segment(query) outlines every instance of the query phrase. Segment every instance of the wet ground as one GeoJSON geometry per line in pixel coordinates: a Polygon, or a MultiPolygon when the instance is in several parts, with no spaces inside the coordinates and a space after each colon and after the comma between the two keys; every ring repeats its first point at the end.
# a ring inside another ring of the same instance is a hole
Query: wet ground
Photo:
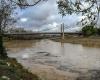
{"type": "Polygon", "coordinates": [[[18,40],[6,42],[5,44],[7,48],[8,54],[10,57],[14,57],[27,68],[32,72],[38,75],[44,80],[100,80],[100,48],[92,47],[87,47],[80,44],[63,43],[59,42],[55,42],[51,40],[43,39],[45,40],[34,40],[18,41],[18,40]]]}

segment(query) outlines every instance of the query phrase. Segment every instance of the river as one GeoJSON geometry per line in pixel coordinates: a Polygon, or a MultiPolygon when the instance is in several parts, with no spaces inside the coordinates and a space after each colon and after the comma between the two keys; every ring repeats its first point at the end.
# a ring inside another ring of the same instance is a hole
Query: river
{"type": "Polygon", "coordinates": [[[8,54],[9,57],[13,57],[17,59],[19,63],[20,63],[26,68],[33,73],[38,75],[38,76],[44,80],[96,80],[100,80],[100,78],[98,79],[100,76],[96,76],[98,75],[98,71],[100,71],[100,48],[91,47],[87,47],[80,44],[76,44],[66,43],[56,42],[51,40],[45,39],[41,40],[21,40],[17,40],[6,42],[5,44],[7,48],[8,54]],[[95,79],[91,79],[93,78],[93,75],[95,79]]]}

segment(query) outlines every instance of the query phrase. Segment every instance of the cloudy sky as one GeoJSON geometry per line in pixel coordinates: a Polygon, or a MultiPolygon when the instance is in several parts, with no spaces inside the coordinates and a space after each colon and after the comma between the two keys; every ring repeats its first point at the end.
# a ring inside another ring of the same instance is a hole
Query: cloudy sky
{"type": "Polygon", "coordinates": [[[19,10],[19,9],[17,10],[19,19],[18,20],[16,26],[19,27],[24,27],[26,29],[34,31],[47,31],[45,30],[54,31],[60,31],[60,24],[63,23],[64,23],[67,28],[66,27],[66,31],[72,31],[77,30],[80,28],[75,25],[77,22],[78,21],[82,18],[81,17],[76,15],[67,15],[67,16],[62,18],[61,14],[59,14],[59,9],[58,11],[56,0],[48,0],[50,1],[42,2],[33,7],[26,8],[25,10],[19,10]]]}

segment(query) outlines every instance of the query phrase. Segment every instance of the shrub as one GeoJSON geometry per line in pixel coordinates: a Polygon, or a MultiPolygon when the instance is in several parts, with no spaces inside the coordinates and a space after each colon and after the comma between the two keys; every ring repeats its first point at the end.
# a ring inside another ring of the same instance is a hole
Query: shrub
{"type": "Polygon", "coordinates": [[[100,35],[100,28],[97,29],[97,34],[100,35]]]}
{"type": "Polygon", "coordinates": [[[84,36],[88,36],[95,35],[97,31],[96,27],[95,29],[94,26],[90,25],[89,25],[87,26],[86,26],[82,28],[82,32],[84,36]]]}

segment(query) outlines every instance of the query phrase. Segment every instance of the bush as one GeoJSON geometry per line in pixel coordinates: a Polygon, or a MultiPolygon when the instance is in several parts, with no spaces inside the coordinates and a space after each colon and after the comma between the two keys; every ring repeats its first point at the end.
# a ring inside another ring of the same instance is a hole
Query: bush
{"type": "Polygon", "coordinates": [[[97,29],[97,34],[100,35],[100,28],[97,29]]]}
{"type": "Polygon", "coordinates": [[[88,36],[95,35],[97,31],[96,27],[95,29],[94,26],[87,25],[89,26],[86,26],[82,28],[82,32],[84,36],[88,36]]]}

